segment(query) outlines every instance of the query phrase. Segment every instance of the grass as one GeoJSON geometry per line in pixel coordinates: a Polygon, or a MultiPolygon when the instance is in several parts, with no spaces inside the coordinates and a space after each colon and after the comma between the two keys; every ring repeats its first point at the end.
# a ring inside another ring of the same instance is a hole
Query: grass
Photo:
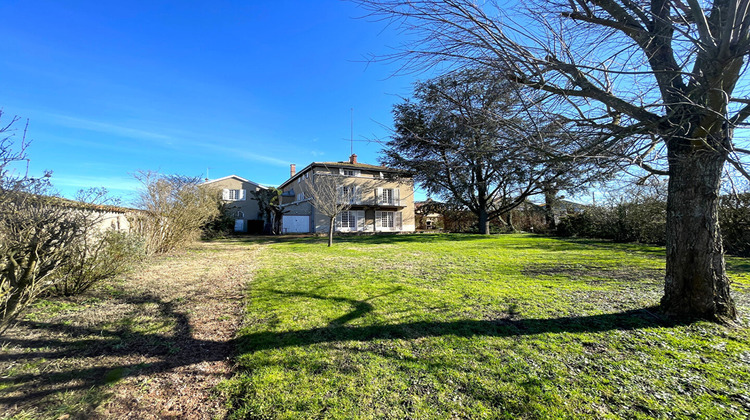
{"type": "Polygon", "coordinates": [[[235,418],[749,418],[750,412],[750,336],[747,316],[750,311],[750,266],[747,259],[727,258],[734,294],[741,316],[740,327],[726,327],[704,322],[680,323],[663,318],[656,308],[663,289],[664,252],[662,248],[589,241],[569,241],[524,235],[481,237],[465,235],[360,236],[337,240],[331,249],[315,238],[272,243],[260,257],[259,268],[248,292],[244,327],[238,336],[237,375],[220,385],[235,418]]]}

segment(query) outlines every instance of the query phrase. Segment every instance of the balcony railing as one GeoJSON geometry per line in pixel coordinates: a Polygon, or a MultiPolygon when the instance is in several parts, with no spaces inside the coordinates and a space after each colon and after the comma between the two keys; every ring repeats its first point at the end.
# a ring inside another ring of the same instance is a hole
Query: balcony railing
{"type": "Polygon", "coordinates": [[[392,199],[384,199],[380,196],[377,200],[377,205],[384,206],[404,207],[405,205],[405,200],[396,199],[390,198],[392,199]]]}
{"type": "Polygon", "coordinates": [[[374,198],[348,197],[340,197],[338,203],[345,203],[353,205],[378,206],[399,207],[406,207],[406,200],[398,199],[383,199],[382,197],[374,198]]]}

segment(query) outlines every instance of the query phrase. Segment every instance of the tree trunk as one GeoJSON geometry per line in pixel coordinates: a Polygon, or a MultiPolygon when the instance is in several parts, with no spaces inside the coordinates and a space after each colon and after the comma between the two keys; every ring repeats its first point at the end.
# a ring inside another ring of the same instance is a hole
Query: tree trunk
{"type": "Polygon", "coordinates": [[[726,274],[718,218],[719,190],[722,171],[725,159],[720,153],[691,150],[685,153],[670,151],[669,183],[668,190],[666,239],[667,243],[665,293],[660,305],[666,314],[683,317],[694,317],[719,321],[736,320],[736,309],[730,295],[729,279],[726,274]]]}
{"type": "Polygon", "coordinates": [[[544,208],[545,222],[547,225],[548,230],[552,232],[556,230],[556,223],[555,219],[553,206],[557,195],[556,191],[553,191],[548,189],[544,191],[545,203],[544,208]]]}
{"type": "Polygon", "coordinates": [[[328,247],[331,247],[333,242],[333,236],[334,228],[335,216],[330,218],[329,223],[328,245],[328,247]]]}
{"type": "Polygon", "coordinates": [[[514,227],[513,214],[513,210],[512,210],[507,213],[507,223],[509,227],[511,232],[516,232],[517,230],[515,226],[514,227]]]}
{"type": "Polygon", "coordinates": [[[486,208],[480,208],[480,209],[477,215],[478,217],[478,228],[479,234],[486,235],[490,233],[489,220],[488,214],[486,208]]]}

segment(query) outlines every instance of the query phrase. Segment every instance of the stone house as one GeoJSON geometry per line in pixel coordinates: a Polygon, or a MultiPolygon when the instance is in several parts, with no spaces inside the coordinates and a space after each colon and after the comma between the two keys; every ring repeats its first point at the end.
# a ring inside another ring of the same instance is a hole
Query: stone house
{"type": "Polygon", "coordinates": [[[328,231],[329,219],[316,210],[309,200],[308,184],[315,182],[316,176],[338,176],[343,197],[351,203],[351,209],[339,213],[336,220],[335,232],[413,232],[415,228],[414,201],[414,184],[411,175],[403,171],[385,167],[357,162],[357,157],[354,153],[347,162],[313,162],[297,173],[295,165],[291,165],[290,178],[279,187],[282,192],[281,203],[285,212],[282,223],[282,233],[323,233],[328,231]]]}
{"type": "Polygon", "coordinates": [[[240,177],[236,175],[231,175],[225,177],[213,180],[206,180],[202,185],[208,187],[217,189],[221,194],[225,205],[225,213],[230,219],[234,221],[234,232],[246,232],[259,233],[262,228],[262,216],[259,205],[252,192],[267,188],[256,183],[240,177]]]}

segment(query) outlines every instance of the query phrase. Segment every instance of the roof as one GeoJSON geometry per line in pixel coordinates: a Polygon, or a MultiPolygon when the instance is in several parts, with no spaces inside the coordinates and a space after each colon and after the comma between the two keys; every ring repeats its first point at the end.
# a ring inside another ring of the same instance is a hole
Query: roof
{"type": "Polygon", "coordinates": [[[234,175],[231,175],[216,179],[203,182],[201,185],[209,184],[229,179],[233,178],[245,183],[248,183],[264,189],[268,189],[268,187],[266,187],[251,181],[238,176],[233,174],[234,175]]]}
{"type": "Polygon", "coordinates": [[[362,163],[352,163],[345,161],[339,162],[312,162],[287,180],[279,186],[280,189],[292,182],[306,172],[314,167],[339,168],[362,169],[382,172],[399,173],[407,175],[408,171],[381,166],[362,163]]]}
{"type": "Polygon", "coordinates": [[[103,204],[99,204],[73,200],[62,197],[53,196],[35,195],[38,197],[42,197],[50,200],[49,203],[53,204],[57,204],[64,207],[75,208],[102,212],[125,213],[142,211],[139,209],[124,207],[119,205],[103,204]]]}

